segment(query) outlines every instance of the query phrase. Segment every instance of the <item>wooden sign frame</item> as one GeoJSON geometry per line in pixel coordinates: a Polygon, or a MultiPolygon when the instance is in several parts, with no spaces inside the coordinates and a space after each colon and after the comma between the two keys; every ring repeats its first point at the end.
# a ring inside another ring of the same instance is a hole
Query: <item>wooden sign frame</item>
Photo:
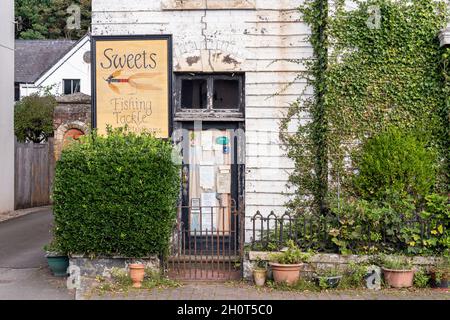
{"type": "Polygon", "coordinates": [[[97,43],[104,41],[132,41],[163,40],[167,41],[167,57],[168,101],[167,111],[168,115],[167,124],[168,132],[168,136],[161,138],[167,139],[171,137],[173,130],[173,113],[172,90],[173,68],[173,48],[172,35],[122,35],[118,36],[91,36],[91,76],[92,110],[91,120],[93,129],[97,129],[97,113],[98,109],[97,96],[97,56],[96,58],[97,43]]]}

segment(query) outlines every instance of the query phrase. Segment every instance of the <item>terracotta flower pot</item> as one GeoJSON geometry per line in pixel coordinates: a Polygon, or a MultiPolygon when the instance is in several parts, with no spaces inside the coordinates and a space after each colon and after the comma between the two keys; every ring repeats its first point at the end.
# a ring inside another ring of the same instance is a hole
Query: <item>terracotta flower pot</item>
{"type": "Polygon", "coordinates": [[[263,287],[265,285],[266,277],[266,269],[255,269],[254,271],[253,269],[253,274],[255,285],[259,287],[263,287]]]}
{"type": "Polygon", "coordinates": [[[299,281],[300,274],[300,270],[303,264],[288,264],[270,263],[271,269],[272,267],[273,277],[276,283],[287,283],[288,285],[292,285],[299,281]]]}
{"type": "Polygon", "coordinates": [[[143,279],[144,281],[145,272],[145,268],[143,264],[130,264],[129,267],[130,272],[130,276],[133,282],[133,287],[136,288],[141,288],[142,284],[143,279]]]}
{"type": "Polygon", "coordinates": [[[413,285],[414,274],[414,270],[397,270],[382,268],[384,277],[385,280],[390,287],[397,288],[405,288],[412,287],[413,285]]]}

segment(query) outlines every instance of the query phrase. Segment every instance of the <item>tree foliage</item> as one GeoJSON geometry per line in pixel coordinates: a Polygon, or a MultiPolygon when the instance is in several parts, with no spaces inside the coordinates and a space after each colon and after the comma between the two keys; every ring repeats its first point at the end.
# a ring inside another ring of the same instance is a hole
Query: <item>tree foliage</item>
{"type": "Polygon", "coordinates": [[[30,142],[39,143],[46,140],[53,135],[53,115],[54,109],[57,103],[55,97],[51,95],[40,96],[37,94],[33,94],[16,103],[14,115],[14,130],[18,141],[23,142],[32,141],[30,142]]]}
{"type": "Polygon", "coordinates": [[[78,39],[85,35],[88,31],[90,26],[91,8],[91,0],[15,0],[15,16],[19,23],[16,33],[16,38],[23,39],[56,39],[61,38],[78,39]],[[81,10],[81,28],[77,30],[69,30],[67,27],[67,19],[72,15],[66,11],[72,4],[79,5],[81,10]]]}

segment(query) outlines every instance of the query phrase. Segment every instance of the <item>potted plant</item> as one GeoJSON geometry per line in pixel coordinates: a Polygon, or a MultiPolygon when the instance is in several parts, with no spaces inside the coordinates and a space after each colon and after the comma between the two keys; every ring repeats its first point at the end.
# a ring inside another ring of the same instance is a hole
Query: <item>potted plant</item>
{"type": "Polygon", "coordinates": [[[140,263],[133,263],[128,265],[129,269],[130,277],[132,279],[134,288],[141,288],[145,275],[145,268],[144,264],[140,263]]]}
{"type": "Polygon", "coordinates": [[[330,269],[332,270],[323,270],[319,272],[318,273],[315,278],[317,285],[322,289],[326,289],[337,288],[342,278],[342,274],[337,270],[330,269]]]}
{"type": "Polygon", "coordinates": [[[256,266],[253,270],[253,275],[254,281],[256,286],[261,287],[265,286],[267,270],[266,266],[266,262],[262,260],[258,256],[256,266]]]}
{"type": "Polygon", "coordinates": [[[440,261],[430,270],[432,282],[433,287],[436,288],[443,289],[447,289],[449,288],[450,278],[450,256],[446,256],[448,257],[442,257],[440,261]]]}
{"type": "Polygon", "coordinates": [[[45,245],[43,249],[46,251],[46,256],[49,267],[53,275],[59,277],[64,277],[68,275],[67,270],[69,266],[69,259],[67,255],[61,250],[59,245],[54,241],[49,244],[45,245]]]}
{"type": "Polygon", "coordinates": [[[288,247],[284,251],[270,255],[270,265],[273,273],[273,277],[276,283],[286,283],[289,285],[295,284],[299,280],[300,274],[300,270],[304,263],[309,259],[310,255],[309,253],[302,253],[298,247],[297,247],[292,239],[287,242],[288,247]]]}
{"type": "Polygon", "coordinates": [[[384,260],[382,264],[382,269],[385,281],[390,287],[397,288],[405,288],[413,286],[414,273],[415,273],[410,260],[405,257],[391,257],[384,260]]]}

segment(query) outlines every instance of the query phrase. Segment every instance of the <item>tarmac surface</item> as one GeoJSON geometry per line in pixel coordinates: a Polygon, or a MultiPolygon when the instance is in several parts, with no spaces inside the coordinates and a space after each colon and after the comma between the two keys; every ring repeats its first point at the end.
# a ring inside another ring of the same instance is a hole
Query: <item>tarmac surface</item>
{"type": "MultiPolygon", "coordinates": [[[[43,248],[51,239],[51,232],[53,220],[51,207],[44,207],[12,215],[10,219],[0,223],[0,300],[75,300],[75,291],[66,289],[66,278],[53,277],[48,268],[43,248]]],[[[450,300],[450,291],[422,290],[412,290],[353,291],[307,292],[284,292],[265,289],[257,289],[253,285],[244,283],[206,283],[184,283],[180,288],[174,288],[147,290],[132,290],[126,293],[112,293],[98,294],[88,285],[86,290],[78,290],[76,299],[85,300],[201,300],[272,300],[276,299],[287,300],[408,300],[416,299],[425,300],[450,300]]]]}
{"type": "Polygon", "coordinates": [[[31,209],[26,215],[18,216],[6,221],[0,222],[0,300],[61,300],[74,299],[75,293],[66,289],[66,278],[61,278],[53,277],[48,269],[43,246],[50,242],[53,217],[51,207],[31,209]]]}

